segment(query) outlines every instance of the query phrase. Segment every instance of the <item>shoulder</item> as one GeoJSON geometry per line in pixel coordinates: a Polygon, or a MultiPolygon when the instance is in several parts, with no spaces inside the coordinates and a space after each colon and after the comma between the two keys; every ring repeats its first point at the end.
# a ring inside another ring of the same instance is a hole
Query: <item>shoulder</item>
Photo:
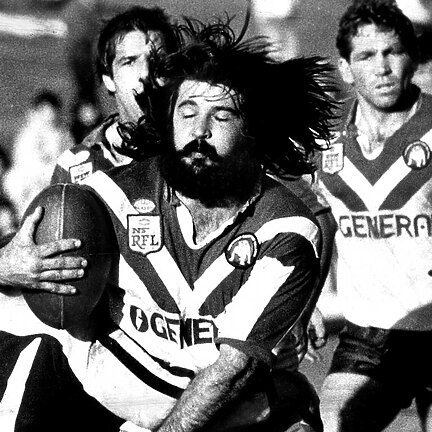
{"type": "Polygon", "coordinates": [[[348,124],[352,123],[356,108],[357,104],[356,98],[352,96],[346,98],[339,101],[339,107],[338,118],[335,124],[335,130],[342,130],[346,128],[348,124]]]}
{"type": "Polygon", "coordinates": [[[422,109],[430,113],[432,112],[432,95],[426,93],[422,93],[421,95],[422,101],[421,109],[422,109]]]}
{"type": "Polygon", "coordinates": [[[159,166],[159,157],[154,157],[141,161],[134,161],[127,165],[115,167],[107,171],[106,173],[122,190],[138,191],[144,188],[149,189],[155,188],[157,184],[161,182],[161,178],[159,166]]]}
{"type": "MultiPolygon", "coordinates": [[[[266,176],[263,182],[263,189],[259,204],[260,209],[266,213],[276,216],[303,216],[308,219],[315,220],[311,210],[295,192],[288,186],[272,178],[266,176]]],[[[294,180],[293,183],[295,183],[300,180],[294,180]]]]}
{"type": "Polygon", "coordinates": [[[94,129],[85,137],[81,143],[82,146],[89,148],[93,148],[104,143],[106,146],[106,140],[105,133],[108,128],[112,125],[118,121],[118,114],[112,114],[106,118],[94,129]]]}
{"type": "Polygon", "coordinates": [[[88,161],[96,161],[99,159],[103,158],[103,154],[102,150],[98,147],[89,147],[84,144],[77,144],[72,147],[61,154],[59,158],[57,163],[66,169],[70,168],[72,166],[78,165],[84,163],[88,161]]]}
{"type": "Polygon", "coordinates": [[[302,177],[289,180],[278,180],[305,203],[310,210],[316,215],[323,212],[328,210],[328,206],[324,206],[320,201],[319,203],[317,196],[312,187],[312,181],[310,182],[306,180],[302,177]]]}

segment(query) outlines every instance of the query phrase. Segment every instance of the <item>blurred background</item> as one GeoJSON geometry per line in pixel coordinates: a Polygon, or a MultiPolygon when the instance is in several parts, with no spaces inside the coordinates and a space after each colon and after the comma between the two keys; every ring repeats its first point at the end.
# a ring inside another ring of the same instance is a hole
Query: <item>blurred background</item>
{"type": "MultiPolygon", "coordinates": [[[[175,18],[186,14],[206,21],[224,14],[235,17],[233,24],[239,30],[244,20],[248,1],[252,4],[253,12],[248,35],[266,34],[279,43],[282,56],[303,55],[322,55],[335,62],[337,57],[334,45],[336,27],[338,19],[348,4],[348,0],[158,0],[154,1],[132,0],[0,0],[0,107],[0,148],[6,158],[11,154],[14,137],[25,120],[27,112],[34,98],[39,92],[47,90],[57,94],[61,102],[61,117],[77,139],[81,138],[87,123],[91,124],[112,111],[114,105],[94,77],[93,60],[93,49],[102,21],[133,5],[160,6],[175,18]]],[[[428,30],[430,22],[430,0],[399,0],[400,5],[422,30],[428,30]]],[[[431,74],[427,72],[424,79],[430,79],[431,74]]]]}
{"type": "MultiPolygon", "coordinates": [[[[185,14],[205,20],[225,14],[236,17],[233,23],[235,28],[240,28],[244,21],[248,0],[159,0],[155,1],[119,0],[0,0],[0,81],[1,85],[0,100],[0,147],[9,156],[15,133],[23,123],[27,111],[35,95],[43,89],[57,93],[62,101],[61,113],[65,122],[72,127],[78,127],[73,123],[79,113],[91,123],[93,116],[103,116],[112,111],[112,101],[94,78],[93,69],[93,49],[102,21],[134,4],[163,7],[171,16],[180,17],[185,14]],[[94,107],[97,111],[85,110],[94,107]]],[[[334,57],[334,33],[338,17],[346,6],[346,0],[300,0],[300,5],[292,16],[286,17],[290,12],[284,3],[291,4],[292,2],[266,0],[253,2],[254,12],[248,34],[266,33],[281,40],[281,47],[287,51],[291,49],[290,33],[294,32],[299,41],[295,43],[295,51],[302,54],[317,54],[334,57]]]]}

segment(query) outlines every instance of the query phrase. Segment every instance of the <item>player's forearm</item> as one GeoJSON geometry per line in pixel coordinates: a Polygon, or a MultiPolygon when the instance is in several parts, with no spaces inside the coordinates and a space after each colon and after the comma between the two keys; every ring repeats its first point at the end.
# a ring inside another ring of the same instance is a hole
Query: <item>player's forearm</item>
{"type": "Polygon", "coordinates": [[[247,356],[234,348],[228,347],[218,360],[213,364],[199,373],[187,388],[157,432],[189,432],[199,430],[205,426],[217,413],[222,408],[229,402],[235,399],[248,381],[254,374],[257,368],[255,360],[247,356]]]}

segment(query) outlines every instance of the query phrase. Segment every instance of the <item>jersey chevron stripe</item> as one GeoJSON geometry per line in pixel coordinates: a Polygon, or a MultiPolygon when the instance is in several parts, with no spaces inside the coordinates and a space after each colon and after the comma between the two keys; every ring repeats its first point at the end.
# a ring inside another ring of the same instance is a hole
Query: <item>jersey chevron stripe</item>
{"type": "Polygon", "coordinates": [[[133,374],[143,382],[155,390],[176,399],[180,397],[184,389],[176,386],[166,381],[165,377],[161,378],[156,374],[141,363],[133,356],[129,354],[126,350],[124,350],[118,342],[109,338],[102,338],[101,341],[102,345],[124,364],[133,374]]]}
{"type": "Polygon", "coordinates": [[[404,207],[414,195],[420,191],[420,189],[428,183],[432,177],[432,165],[431,165],[419,171],[413,170],[405,177],[403,181],[396,185],[386,198],[382,204],[380,209],[393,210],[398,210],[404,207]]]}
{"type": "Polygon", "coordinates": [[[132,286],[137,288],[134,291],[135,298],[138,291],[140,299],[139,300],[147,304],[152,304],[156,305],[154,300],[149,293],[147,288],[142,280],[141,280],[133,269],[126,261],[123,256],[120,256],[119,269],[119,286],[123,288],[126,292],[126,297],[129,293],[128,287],[132,286]]]}
{"type": "MultiPolygon", "coordinates": [[[[317,257],[317,244],[319,237],[319,232],[317,226],[307,219],[303,217],[287,217],[273,220],[266,223],[255,233],[259,244],[271,240],[278,234],[294,232],[301,235],[307,239],[312,245],[317,257]]],[[[211,293],[235,268],[227,263],[225,256],[221,255],[212,263],[194,284],[193,298],[188,311],[193,312],[199,309],[206,299],[211,293]]]]}
{"type": "Polygon", "coordinates": [[[0,430],[5,431],[10,431],[15,430],[15,425],[20,406],[24,395],[26,383],[30,373],[36,355],[41,342],[41,338],[37,338],[30,343],[20,354],[17,360],[14,368],[8,380],[8,383],[4,394],[0,404],[0,430]]]}
{"type": "Polygon", "coordinates": [[[263,243],[274,238],[277,234],[288,233],[296,233],[307,239],[311,244],[315,252],[315,256],[318,256],[318,251],[319,229],[312,221],[304,217],[298,216],[291,216],[282,218],[274,219],[266,223],[260,228],[258,230],[256,234],[259,243],[263,243]]]}
{"type": "Polygon", "coordinates": [[[183,317],[184,316],[193,295],[193,293],[191,289],[180,270],[165,246],[164,245],[160,251],[148,254],[147,258],[150,262],[156,271],[172,297],[176,303],[183,317]]]}
{"type": "Polygon", "coordinates": [[[426,143],[431,151],[432,151],[432,129],[430,129],[420,140],[426,143]]]}
{"type": "Polygon", "coordinates": [[[194,283],[194,289],[193,294],[186,312],[192,316],[196,314],[201,306],[214,289],[216,289],[219,285],[235,268],[227,262],[225,255],[221,255],[215,259],[215,260],[194,283]]]}
{"type": "Polygon", "coordinates": [[[139,213],[130,203],[128,199],[124,193],[111,178],[101,171],[98,171],[83,181],[83,184],[91,186],[106,202],[117,217],[125,229],[127,228],[127,215],[138,215],[139,213]]]}
{"type": "Polygon", "coordinates": [[[373,211],[377,211],[382,203],[393,188],[395,183],[399,183],[402,179],[408,175],[411,169],[406,166],[401,156],[392,166],[377,182],[375,185],[371,185],[363,175],[350,161],[346,156],[344,159],[344,169],[339,174],[340,178],[360,197],[368,210],[373,211]]]}
{"type": "Polygon", "coordinates": [[[294,266],[290,266],[286,267],[275,258],[264,257],[256,262],[249,278],[233,298],[231,303],[227,305],[225,311],[217,317],[215,321],[219,331],[219,338],[225,337],[242,340],[245,340],[265,308],[271,299],[294,270],[294,266]],[[272,279],[267,278],[269,274],[272,274],[272,279]]]}
{"type": "MultiPolygon", "coordinates": [[[[353,191],[354,195],[349,195],[345,204],[348,208],[358,211],[366,210],[352,205],[355,203],[355,195],[362,200],[367,210],[372,211],[377,211],[380,209],[398,209],[404,206],[409,199],[429,180],[429,175],[419,175],[411,176],[413,170],[407,166],[401,156],[392,164],[376,182],[373,186],[359,169],[363,169],[363,165],[367,166],[371,165],[371,162],[363,161],[358,168],[350,161],[349,157],[344,156],[344,169],[337,174],[345,183],[353,191]]],[[[432,149],[432,130],[430,130],[419,139],[424,142],[432,149]]],[[[327,183],[324,178],[325,185],[327,183]]]]}
{"type": "Polygon", "coordinates": [[[170,383],[180,388],[185,388],[189,382],[189,379],[193,377],[195,373],[192,369],[177,364],[175,360],[169,361],[154,356],[143,347],[139,345],[125,333],[120,330],[112,333],[105,338],[115,342],[120,347],[134,357],[140,364],[144,365],[156,375],[167,377],[166,371],[170,374],[170,383]]]}

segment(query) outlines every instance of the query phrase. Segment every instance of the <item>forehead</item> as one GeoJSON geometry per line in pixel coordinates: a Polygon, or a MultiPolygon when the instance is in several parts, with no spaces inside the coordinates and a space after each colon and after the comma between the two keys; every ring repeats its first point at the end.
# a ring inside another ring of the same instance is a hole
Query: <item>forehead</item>
{"type": "Polygon", "coordinates": [[[352,38],[351,43],[352,51],[360,51],[399,44],[400,43],[400,39],[398,35],[394,30],[390,29],[381,28],[374,24],[366,24],[359,27],[356,34],[352,38]]]}
{"type": "Polygon", "coordinates": [[[139,30],[134,30],[123,35],[118,38],[115,47],[115,56],[118,57],[126,55],[129,55],[129,53],[137,53],[147,51],[153,46],[156,48],[160,48],[163,44],[163,40],[162,35],[158,32],[151,30],[145,33],[139,30]]]}
{"type": "Polygon", "coordinates": [[[193,102],[197,104],[214,104],[230,106],[234,107],[239,100],[237,93],[222,84],[218,85],[215,85],[205,82],[193,80],[186,80],[180,85],[176,105],[180,104],[187,101],[193,102]]]}

